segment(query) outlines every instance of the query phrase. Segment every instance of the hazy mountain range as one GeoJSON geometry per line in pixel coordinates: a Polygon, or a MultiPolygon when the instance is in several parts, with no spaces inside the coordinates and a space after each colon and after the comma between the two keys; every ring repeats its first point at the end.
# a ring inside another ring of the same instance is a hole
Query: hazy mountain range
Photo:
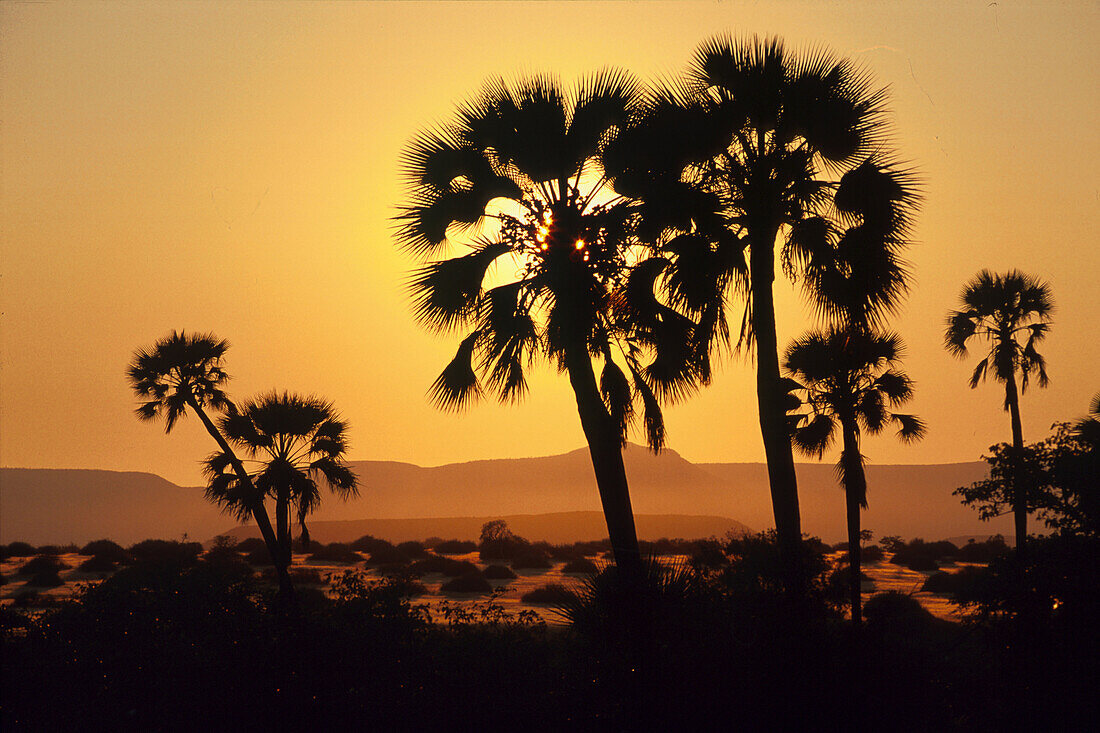
{"type": "MultiPolygon", "coordinates": [[[[466,524],[476,529],[485,518],[524,515],[572,512],[597,512],[601,509],[586,448],[564,454],[534,458],[489,460],[425,467],[390,461],[351,461],[360,479],[361,497],[345,503],[327,495],[310,525],[316,539],[325,540],[327,521],[465,518],[453,526],[455,537],[466,524]]],[[[204,500],[202,488],[178,486],[150,473],[77,470],[0,468],[0,541],[24,540],[33,544],[83,542],[105,537],[126,543],[152,537],[206,539],[232,529],[236,523],[204,500]]],[[[759,530],[773,526],[765,465],[761,463],[690,463],[670,449],[656,456],[633,444],[623,452],[641,537],[682,536],[690,530],[721,526],[759,530]],[[643,520],[640,515],[665,515],[664,521],[643,520]]],[[[1011,534],[1011,517],[980,523],[974,510],[961,506],[951,491],[986,476],[986,463],[976,463],[868,466],[869,504],[862,523],[877,534],[932,539],[964,535],[1011,534]]],[[[804,531],[832,542],[844,539],[844,502],[831,465],[826,463],[797,465],[804,531]]],[[[590,533],[603,528],[577,515],[573,523],[544,525],[555,537],[530,537],[534,539],[600,539],[590,533]],[[575,526],[576,537],[557,536],[575,526]]],[[[382,523],[426,534],[396,539],[419,539],[441,533],[428,530],[428,525],[382,523]]]]}

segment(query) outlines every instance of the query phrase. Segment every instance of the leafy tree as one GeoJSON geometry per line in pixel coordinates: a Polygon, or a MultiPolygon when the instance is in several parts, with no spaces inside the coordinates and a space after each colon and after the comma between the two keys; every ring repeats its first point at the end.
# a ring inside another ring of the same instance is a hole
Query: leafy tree
{"type": "Polygon", "coordinates": [[[797,556],[801,533],[796,479],[786,413],[788,392],[780,373],[773,296],[777,254],[785,276],[802,283],[818,310],[835,320],[873,326],[896,305],[907,286],[906,267],[900,258],[917,200],[912,177],[892,163],[885,135],[885,92],[851,62],[820,50],[802,54],[790,53],[779,39],[734,39],[722,35],[705,42],[697,49],[686,83],[660,91],[617,146],[625,155],[615,161],[616,184],[639,194],[688,182],[719,198],[724,227],[717,235],[707,227],[675,240],[669,248],[666,282],[673,302],[698,321],[702,348],[721,350],[730,342],[725,309],[732,293],[746,298],[737,346],[755,345],[758,408],[779,542],[790,559],[797,556]],[[627,154],[642,150],[641,160],[627,154]]]}
{"type": "MultiPolygon", "coordinates": [[[[1011,414],[1012,451],[1021,458],[1024,446],[1018,396],[1026,391],[1032,377],[1036,376],[1040,387],[1045,387],[1048,382],[1044,359],[1035,346],[1046,337],[1054,305],[1049,285],[1038,279],[1014,270],[1002,275],[983,270],[965,286],[961,296],[961,308],[948,314],[944,347],[954,356],[963,358],[968,354],[967,343],[975,337],[988,343],[989,350],[976,365],[969,382],[973,389],[989,375],[1005,385],[1004,409],[1011,414]]],[[[1027,525],[1027,482],[1021,479],[1015,487],[1013,502],[1017,552],[1025,552],[1027,525]]],[[[1019,471],[1027,471],[1022,464],[1019,471]]]]}
{"type": "Polygon", "coordinates": [[[235,408],[223,389],[229,378],[223,367],[223,359],[230,343],[211,334],[190,334],[173,331],[170,335],[157,341],[151,349],[140,349],[136,351],[127,373],[132,388],[143,401],[135,411],[140,420],[164,419],[166,434],[191,409],[217,444],[226,461],[226,468],[232,471],[238,483],[237,496],[240,518],[252,516],[259,529],[276,568],[282,594],[286,599],[292,592],[287,567],[279,551],[279,545],[263,500],[263,493],[256,491],[245,468],[207,412],[207,408],[220,412],[232,412],[235,408]]]}
{"type": "Polygon", "coordinates": [[[976,508],[982,521],[1014,511],[1016,487],[1022,482],[1029,488],[1028,508],[1049,528],[1063,534],[1100,535],[1100,486],[1097,478],[1100,474],[1100,442],[1067,423],[1056,423],[1050,436],[1039,442],[1025,445],[1018,453],[1009,444],[1001,443],[991,447],[991,454],[983,457],[990,466],[990,478],[957,489],[954,493],[962,498],[963,503],[976,508]]]}
{"type": "Polygon", "coordinates": [[[837,472],[846,497],[849,554],[851,570],[850,596],[853,622],[858,625],[861,621],[860,602],[861,543],[860,510],[867,507],[867,485],[860,445],[861,431],[876,434],[892,422],[899,426],[898,437],[907,442],[920,438],[926,428],[916,416],[891,412],[912,397],[912,382],[898,367],[902,346],[896,335],[834,329],[824,333],[812,333],[792,343],[786,352],[784,368],[805,391],[810,413],[802,418],[793,433],[794,444],[805,453],[821,457],[833,442],[838,430],[843,438],[837,472]]]}
{"type": "Polygon", "coordinates": [[[617,189],[606,174],[603,153],[626,123],[637,100],[636,83],[624,72],[602,71],[567,89],[550,76],[534,76],[511,83],[495,80],[460,108],[455,120],[419,134],[405,151],[404,168],[411,189],[398,217],[397,241],[408,251],[429,261],[413,273],[410,285],[417,320],[429,330],[464,334],[455,356],[431,387],[430,396],[441,409],[462,409],[489,390],[506,403],[521,398],[527,389],[527,370],[546,357],[568,376],[575,395],[617,563],[638,566],[639,551],[621,449],[634,416],[641,411],[647,442],[656,451],[664,444],[664,427],[659,400],[679,397],[698,379],[702,367],[692,346],[693,323],[656,297],[654,287],[661,265],[645,259],[650,245],[666,236],[672,224],[691,229],[692,220],[681,207],[657,206],[617,189]],[[602,362],[599,380],[592,360],[602,362]]]}
{"type": "Polygon", "coordinates": [[[295,514],[299,523],[303,545],[308,547],[309,539],[306,518],[320,505],[322,484],[344,499],[358,494],[357,478],[343,460],[348,447],[346,437],[347,425],[337,414],[332,404],[316,397],[270,392],[244,403],[221,419],[220,428],[256,467],[250,472],[248,482],[243,482],[233,466],[234,458],[230,451],[215,452],[205,461],[205,471],[208,478],[207,496],[240,517],[249,513],[250,491],[274,499],[276,510],[276,526],[280,561],[289,565],[292,551],[291,514],[295,514]]]}

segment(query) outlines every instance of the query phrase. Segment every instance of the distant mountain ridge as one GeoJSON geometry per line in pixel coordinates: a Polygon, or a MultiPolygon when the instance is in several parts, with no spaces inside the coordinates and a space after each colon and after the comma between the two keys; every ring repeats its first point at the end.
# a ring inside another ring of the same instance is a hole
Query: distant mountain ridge
{"type": "MultiPolygon", "coordinates": [[[[351,461],[360,478],[361,496],[345,504],[326,494],[313,522],[377,519],[492,517],[568,512],[598,512],[601,508],[586,447],[566,454],[532,458],[484,460],[430,467],[391,461],[351,461]]],[[[204,500],[202,488],[182,488],[153,474],[91,470],[1,468],[0,473],[0,541],[24,540],[35,544],[81,542],[107,537],[129,543],[150,537],[178,537],[186,532],[192,539],[205,539],[232,529],[235,522],[204,500]]],[[[773,525],[765,464],[755,463],[691,463],[671,449],[656,456],[639,446],[629,445],[624,452],[635,515],[690,515],[726,518],[759,531],[773,525]]],[[[951,491],[987,476],[986,463],[977,462],[922,466],[887,465],[867,467],[869,506],[862,525],[878,534],[931,539],[964,535],[1012,534],[1009,516],[982,523],[974,510],[961,506],[951,491]]],[[[844,501],[830,464],[797,464],[804,531],[832,542],[844,539],[844,501]]]]}

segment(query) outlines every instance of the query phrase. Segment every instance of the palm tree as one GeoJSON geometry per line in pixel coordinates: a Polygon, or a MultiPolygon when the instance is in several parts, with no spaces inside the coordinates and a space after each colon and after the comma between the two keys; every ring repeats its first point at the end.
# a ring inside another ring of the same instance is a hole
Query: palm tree
{"type": "Polygon", "coordinates": [[[227,468],[233,471],[238,483],[239,518],[253,517],[269,550],[279,578],[281,592],[285,598],[292,592],[287,567],[278,551],[278,543],[263,501],[263,493],[256,490],[246,470],[206,411],[207,407],[219,412],[232,412],[235,408],[222,388],[229,378],[221,363],[230,343],[211,334],[190,334],[173,331],[169,336],[157,341],[151,350],[137,349],[128,370],[128,378],[136,394],[145,401],[136,408],[136,415],[143,420],[163,419],[168,434],[189,408],[196,414],[227,460],[227,468]]]}
{"type": "Polygon", "coordinates": [[[812,333],[792,343],[785,354],[784,369],[805,391],[810,412],[793,432],[794,443],[802,452],[820,458],[833,442],[838,429],[842,437],[842,447],[837,469],[840,482],[845,491],[851,579],[850,593],[853,624],[861,623],[860,586],[861,564],[860,541],[860,510],[867,508],[867,485],[860,445],[861,430],[876,435],[891,421],[899,426],[898,437],[907,442],[921,438],[926,428],[916,416],[891,412],[912,397],[912,381],[897,368],[902,348],[900,340],[896,335],[837,329],[822,333],[812,333]]]}
{"type": "MultiPolygon", "coordinates": [[[[277,537],[281,561],[289,565],[291,560],[291,512],[295,513],[300,527],[302,543],[308,546],[309,536],[305,521],[321,502],[319,481],[343,499],[358,495],[357,478],[344,462],[347,425],[337,415],[331,404],[318,398],[271,392],[246,402],[220,420],[221,431],[252,461],[258,464],[246,485],[275,500],[277,537]]],[[[232,466],[234,459],[232,452],[223,449],[206,459],[205,470],[208,478],[207,497],[239,515],[248,514],[248,506],[242,502],[241,478],[232,466]]]]}
{"type": "MultiPolygon", "coordinates": [[[[430,261],[414,272],[410,284],[417,321],[433,331],[463,333],[456,355],[429,390],[433,401],[442,409],[461,409],[488,390],[506,402],[520,398],[527,391],[526,370],[544,356],[568,375],[589,450],[617,564],[638,567],[638,545],[621,451],[639,399],[648,444],[658,451],[665,440],[659,400],[679,397],[703,375],[692,346],[693,324],[655,296],[655,284],[662,276],[663,260],[645,259],[649,245],[664,240],[672,225],[691,232],[696,224],[684,207],[657,206],[614,189],[601,156],[628,120],[637,96],[636,84],[625,72],[602,71],[567,89],[551,76],[534,76],[509,84],[497,79],[461,108],[454,122],[421,133],[405,152],[404,167],[410,186],[409,203],[399,209],[397,239],[406,250],[430,261]],[[593,360],[603,362],[598,381],[593,360]]],[[[676,192],[695,207],[710,200],[681,185],[676,192]]]]}
{"type": "MultiPolygon", "coordinates": [[[[1044,359],[1035,346],[1044,339],[1049,329],[1053,306],[1051,289],[1047,283],[1015,270],[1003,275],[983,270],[965,286],[961,296],[961,308],[948,314],[944,346],[953,356],[964,358],[968,353],[967,344],[974,336],[989,342],[989,351],[977,364],[971,376],[970,387],[974,388],[989,375],[1005,385],[1004,409],[1010,413],[1013,451],[1020,456],[1024,448],[1019,402],[1020,393],[1025,392],[1033,376],[1037,377],[1039,387],[1049,384],[1044,359]]],[[[1013,504],[1017,552],[1022,558],[1025,550],[1027,513],[1026,485],[1021,481],[1016,484],[1013,504]]]]}
{"type": "Polygon", "coordinates": [[[727,228],[721,237],[687,239],[675,255],[670,299],[698,320],[707,348],[724,349],[730,333],[724,312],[731,292],[746,299],[737,346],[755,345],[758,408],[778,538],[788,557],[794,557],[801,534],[796,478],[785,412],[788,393],[780,374],[773,296],[777,253],[786,276],[801,283],[821,313],[835,321],[872,326],[895,307],[907,288],[907,269],[900,258],[917,200],[913,178],[894,164],[886,151],[884,90],[873,88],[869,77],[850,62],[818,49],[802,55],[789,53],[779,39],[733,39],[722,35],[701,44],[695,55],[687,82],[653,94],[646,110],[620,141],[622,150],[643,150],[645,159],[616,161],[616,181],[644,192],[656,182],[692,182],[720,198],[727,228]]]}

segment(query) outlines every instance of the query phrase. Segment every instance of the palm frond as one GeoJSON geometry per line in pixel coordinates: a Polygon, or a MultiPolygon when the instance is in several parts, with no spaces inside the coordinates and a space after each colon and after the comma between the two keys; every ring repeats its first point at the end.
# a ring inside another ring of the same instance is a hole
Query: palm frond
{"type": "Polygon", "coordinates": [[[457,411],[463,409],[471,402],[481,396],[481,388],[472,363],[473,354],[478,340],[481,336],[481,332],[475,331],[462,340],[455,356],[433,383],[429,391],[429,398],[438,408],[449,411],[457,411]]]}

